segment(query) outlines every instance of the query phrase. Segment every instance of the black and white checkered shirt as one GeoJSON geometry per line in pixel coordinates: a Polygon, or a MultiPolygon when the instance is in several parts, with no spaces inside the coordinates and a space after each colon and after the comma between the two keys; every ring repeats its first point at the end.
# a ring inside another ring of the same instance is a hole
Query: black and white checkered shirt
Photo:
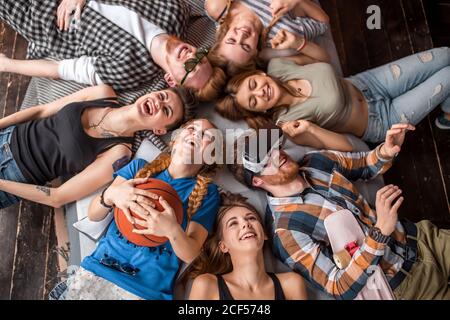
{"type": "MultiPolygon", "coordinates": [[[[56,13],[59,1],[55,0],[0,0],[0,18],[6,22],[29,41],[28,58],[32,59],[41,58],[51,58],[59,60],[79,57],[84,55],[96,58],[94,66],[102,81],[118,90],[133,89],[153,81],[162,75],[162,71],[159,66],[154,63],[149,52],[141,42],[112,22],[88,6],[84,7],[78,27],[64,32],[59,31],[56,24],[56,13]]],[[[96,0],[106,4],[123,6],[137,13],[169,34],[184,37],[189,17],[189,8],[183,0],[96,0]]]]}

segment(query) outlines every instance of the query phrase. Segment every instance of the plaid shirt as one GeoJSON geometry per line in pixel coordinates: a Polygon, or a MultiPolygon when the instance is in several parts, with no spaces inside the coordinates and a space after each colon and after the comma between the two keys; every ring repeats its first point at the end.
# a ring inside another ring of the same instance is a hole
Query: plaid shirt
{"type": "MultiPolygon", "coordinates": [[[[162,76],[162,71],[159,66],[155,64],[149,52],[144,45],[130,34],[86,5],[82,11],[81,20],[77,28],[66,32],[60,32],[56,25],[56,11],[60,1],[53,0],[0,0],[0,19],[4,20],[19,33],[29,41],[28,58],[33,59],[49,57],[59,60],[79,57],[84,55],[96,58],[94,65],[96,70],[103,82],[112,86],[117,90],[132,89],[157,80],[162,76]]],[[[150,1],[136,0],[96,0],[106,4],[120,5],[134,11],[169,34],[184,37],[189,17],[189,8],[183,0],[154,0],[150,1]]]]}
{"type": "Polygon", "coordinates": [[[272,214],[269,223],[273,240],[273,252],[291,268],[299,272],[309,281],[332,296],[339,299],[354,299],[365,285],[372,271],[371,266],[380,264],[389,282],[402,267],[406,253],[404,247],[406,236],[404,227],[399,221],[387,245],[379,243],[367,235],[369,228],[376,223],[376,213],[351,182],[359,179],[368,180],[386,172],[391,166],[393,161],[382,159],[379,155],[379,147],[372,151],[359,153],[344,153],[329,151],[309,152],[302,161],[300,172],[310,186],[298,195],[282,198],[268,197],[268,208],[272,214]],[[328,235],[324,226],[324,219],[332,213],[346,208],[353,213],[366,235],[364,243],[354,255],[349,265],[344,269],[340,269],[335,265],[328,235]]]}

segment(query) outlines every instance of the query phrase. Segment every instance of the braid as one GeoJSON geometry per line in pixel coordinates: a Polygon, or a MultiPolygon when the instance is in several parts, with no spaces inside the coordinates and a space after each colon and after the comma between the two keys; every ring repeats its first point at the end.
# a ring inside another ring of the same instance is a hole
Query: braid
{"type": "Polygon", "coordinates": [[[195,186],[189,197],[188,202],[188,213],[187,211],[189,222],[192,217],[201,206],[204,199],[208,191],[208,185],[213,181],[213,177],[218,169],[218,166],[215,165],[211,166],[205,166],[205,172],[200,172],[197,177],[197,181],[195,186]]]}
{"type": "Polygon", "coordinates": [[[165,152],[166,153],[161,153],[156,159],[151,162],[147,164],[141,169],[136,174],[135,178],[145,178],[153,176],[155,174],[167,169],[171,162],[171,158],[170,154],[165,152]]]}

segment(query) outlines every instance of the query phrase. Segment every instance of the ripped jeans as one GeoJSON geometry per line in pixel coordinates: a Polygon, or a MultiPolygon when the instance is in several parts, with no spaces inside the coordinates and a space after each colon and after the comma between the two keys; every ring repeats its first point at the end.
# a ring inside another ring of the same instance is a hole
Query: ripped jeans
{"type": "Polygon", "coordinates": [[[362,138],[365,141],[375,143],[384,141],[386,132],[394,123],[409,123],[416,125],[432,111],[439,104],[444,112],[450,113],[450,48],[442,47],[409,56],[388,64],[369,70],[348,78],[364,95],[369,107],[369,119],[366,131],[362,138]]]}

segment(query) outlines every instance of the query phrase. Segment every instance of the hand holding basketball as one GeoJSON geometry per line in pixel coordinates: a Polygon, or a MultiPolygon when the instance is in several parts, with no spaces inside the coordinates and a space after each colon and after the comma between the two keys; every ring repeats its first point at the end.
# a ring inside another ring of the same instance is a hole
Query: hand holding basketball
{"type": "Polygon", "coordinates": [[[167,201],[160,197],[159,202],[163,208],[163,211],[159,211],[143,203],[144,208],[147,210],[148,214],[143,214],[135,212],[142,220],[136,220],[135,224],[140,226],[145,229],[133,229],[133,232],[137,234],[148,235],[152,235],[160,237],[168,237],[175,232],[173,230],[179,226],[174,210],[167,202],[167,201]]]}
{"type": "Polygon", "coordinates": [[[136,188],[136,186],[147,182],[148,178],[142,178],[138,179],[133,179],[125,181],[123,183],[116,185],[111,185],[105,192],[104,198],[107,204],[112,204],[121,210],[130,223],[135,223],[135,219],[131,216],[130,210],[137,213],[145,214],[147,211],[143,205],[151,207],[155,206],[152,200],[157,200],[159,196],[147,190],[136,188]]]}
{"type": "MultiPolygon", "coordinates": [[[[121,208],[116,207],[114,213],[115,221],[119,230],[125,237],[129,241],[137,245],[151,247],[160,245],[169,240],[165,235],[174,235],[176,230],[175,227],[182,224],[184,215],[183,203],[175,189],[167,183],[161,180],[150,178],[143,183],[144,179],[135,179],[128,184],[128,188],[132,189],[136,188],[142,191],[146,191],[153,196],[150,204],[146,202],[132,203],[128,210],[133,222],[126,218],[126,214],[121,208]],[[138,207],[138,210],[133,209],[138,207]]],[[[128,195],[133,197],[137,193],[133,193],[128,195]]],[[[125,200],[125,205],[130,204],[125,200]]],[[[124,195],[123,199],[128,199],[124,195]]],[[[141,195],[138,191],[138,195],[141,195]]]]}

